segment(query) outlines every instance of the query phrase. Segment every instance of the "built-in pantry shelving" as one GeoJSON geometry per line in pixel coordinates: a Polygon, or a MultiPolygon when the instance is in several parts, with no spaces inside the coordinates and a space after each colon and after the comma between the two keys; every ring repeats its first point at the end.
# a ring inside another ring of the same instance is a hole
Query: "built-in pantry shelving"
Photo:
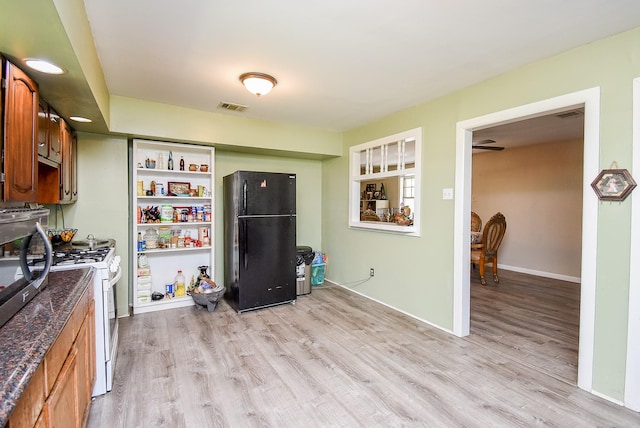
{"type": "Polygon", "coordinates": [[[213,277],[214,267],[214,187],[215,148],[210,147],[136,139],[133,141],[132,220],[132,264],[134,270],[132,286],[134,314],[193,305],[193,301],[189,294],[173,296],[167,293],[169,284],[173,284],[179,269],[183,271],[187,290],[192,280],[198,277],[200,266],[209,266],[208,273],[213,277]],[[151,300],[154,292],[165,296],[159,300],[151,300]],[[169,169],[169,158],[173,164],[173,169],[169,169]]]}

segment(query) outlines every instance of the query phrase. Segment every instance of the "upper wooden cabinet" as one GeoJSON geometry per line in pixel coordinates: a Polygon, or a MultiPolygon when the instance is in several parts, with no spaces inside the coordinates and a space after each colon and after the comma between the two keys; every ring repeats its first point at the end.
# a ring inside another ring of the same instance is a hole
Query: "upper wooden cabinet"
{"type": "Polygon", "coordinates": [[[61,147],[61,163],[59,164],[53,162],[40,156],[38,164],[38,202],[42,204],[66,204],[76,202],[78,198],[77,183],[77,169],[76,138],[74,130],[61,118],[57,118],[57,122],[60,128],[59,132],[61,147]]]}
{"type": "Polygon", "coordinates": [[[65,122],[61,120],[60,124],[62,145],[61,183],[60,190],[60,203],[69,203],[76,202],[78,194],[77,190],[76,155],[76,138],[72,128],[65,122]]]}
{"type": "Polygon", "coordinates": [[[41,99],[39,104],[38,117],[38,136],[37,140],[38,148],[38,153],[40,160],[49,161],[60,165],[62,158],[62,135],[61,118],[45,101],[41,99]]]}
{"type": "Polygon", "coordinates": [[[4,154],[2,161],[2,200],[6,202],[36,202],[38,186],[37,165],[37,158],[38,154],[36,140],[38,127],[37,123],[39,103],[38,86],[28,75],[0,56],[3,71],[2,115],[2,146],[4,154]]]}

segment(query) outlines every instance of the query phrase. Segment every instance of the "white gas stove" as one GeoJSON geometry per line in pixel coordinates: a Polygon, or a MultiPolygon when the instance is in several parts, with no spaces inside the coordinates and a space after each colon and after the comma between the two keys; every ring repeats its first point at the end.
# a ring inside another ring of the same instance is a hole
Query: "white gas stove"
{"type": "MultiPolygon", "coordinates": [[[[122,270],[120,264],[120,257],[115,254],[115,241],[109,239],[108,246],[93,248],[72,245],[61,248],[54,248],[51,271],[58,271],[91,267],[95,269],[94,280],[96,355],[96,379],[92,394],[94,397],[106,393],[112,389],[115,362],[117,353],[118,333],[118,322],[116,302],[116,285],[122,275],[122,270]]],[[[36,259],[34,263],[39,263],[36,259]]]]}

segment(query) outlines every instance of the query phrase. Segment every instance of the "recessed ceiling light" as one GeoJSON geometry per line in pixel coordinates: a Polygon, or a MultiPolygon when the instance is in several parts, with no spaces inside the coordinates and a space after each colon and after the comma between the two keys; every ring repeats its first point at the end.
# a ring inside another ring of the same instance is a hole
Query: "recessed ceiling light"
{"type": "Polygon", "coordinates": [[[65,70],[58,66],[54,64],[44,60],[36,59],[27,59],[23,61],[26,65],[35,70],[38,71],[49,74],[64,74],[65,70]]]}
{"type": "Polygon", "coordinates": [[[70,119],[77,122],[87,123],[91,123],[92,121],[91,119],[83,117],[77,116],[71,116],[70,119]]]}

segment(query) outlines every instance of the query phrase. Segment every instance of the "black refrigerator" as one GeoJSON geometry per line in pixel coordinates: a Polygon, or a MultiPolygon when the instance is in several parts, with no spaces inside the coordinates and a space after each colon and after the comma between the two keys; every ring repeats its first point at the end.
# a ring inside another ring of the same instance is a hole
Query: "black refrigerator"
{"type": "Polygon", "coordinates": [[[241,312],[296,301],[296,174],[243,171],[237,171],[223,178],[224,242],[224,273],[226,292],[224,297],[237,312],[241,312]]]}

